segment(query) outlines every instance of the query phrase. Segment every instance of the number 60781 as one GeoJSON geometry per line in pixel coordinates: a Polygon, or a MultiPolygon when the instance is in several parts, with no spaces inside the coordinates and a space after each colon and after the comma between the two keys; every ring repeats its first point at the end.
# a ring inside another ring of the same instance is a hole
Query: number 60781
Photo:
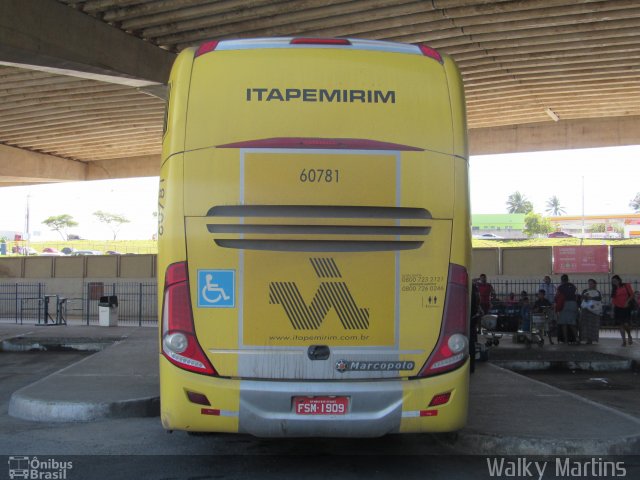
{"type": "Polygon", "coordinates": [[[339,169],[302,169],[299,175],[300,182],[307,183],[339,183],[339,169]]]}

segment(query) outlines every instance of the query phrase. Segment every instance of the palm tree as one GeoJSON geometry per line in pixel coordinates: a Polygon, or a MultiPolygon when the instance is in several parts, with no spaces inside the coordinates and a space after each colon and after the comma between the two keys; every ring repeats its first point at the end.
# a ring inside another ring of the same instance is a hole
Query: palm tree
{"type": "Polygon", "coordinates": [[[555,216],[559,216],[567,212],[565,210],[560,204],[560,201],[558,197],[554,195],[546,203],[546,212],[555,216]]]}
{"type": "Polygon", "coordinates": [[[527,214],[533,210],[533,206],[531,202],[523,195],[518,191],[516,191],[508,197],[506,204],[508,213],[513,214],[527,214]]]}
{"type": "Polygon", "coordinates": [[[640,212],[640,192],[635,195],[635,196],[629,204],[629,205],[636,213],[640,212]]]}

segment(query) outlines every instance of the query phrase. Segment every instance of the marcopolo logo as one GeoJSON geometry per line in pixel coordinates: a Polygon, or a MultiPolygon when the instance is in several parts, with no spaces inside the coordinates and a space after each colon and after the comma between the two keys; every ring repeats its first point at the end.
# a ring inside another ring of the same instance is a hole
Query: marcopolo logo
{"type": "Polygon", "coordinates": [[[348,371],[390,371],[413,370],[415,367],[415,362],[411,361],[363,361],[341,360],[336,363],[336,370],[341,373],[348,371]]]}
{"type": "Polygon", "coordinates": [[[321,325],[330,309],[334,308],[343,327],[348,330],[360,329],[366,331],[369,327],[369,309],[359,307],[345,282],[341,280],[342,276],[334,260],[330,258],[311,258],[310,262],[317,276],[322,279],[328,279],[321,282],[309,306],[306,304],[295,282],[270,282],[269,287],[269,300],[271,304],[280,304],[295,330],[317,330],[321,325]]]}
{"type": "Polygon", "coordinates": [[[8,461],[9,475],[10,480],[15,478],[38,480],[64,480],[68,478],[68,470],[73,469],[73,462],[69,461],[60,461],[52,458],[40,459],[38,457],[18,456],[10,456],[8,461]]]}

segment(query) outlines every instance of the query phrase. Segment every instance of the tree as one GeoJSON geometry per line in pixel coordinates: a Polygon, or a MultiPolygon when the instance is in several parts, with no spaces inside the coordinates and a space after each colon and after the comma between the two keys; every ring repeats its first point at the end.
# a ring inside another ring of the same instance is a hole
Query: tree
{"type": "Polygon", "coordinates": [[[629,204],[629,205],[636,213],[640,213],[640,192],[635,195],[634,200],[633,198],[629,204]]]}
{"type": "Polygon", "coordinates": [[[546,203],[546,212],[555,216],[559,216],[567,212],[565,210],[560,204],[560,201],[558,197],[554,195],[546,203]]]}
{"type": "Polygon", "coordinates": [[[123,223],[130,223],[129,219],[122,215],[105,212],[100,210],[93,213],[93,215],[97,217],[99,221],[106,224],[112,230],[113,234],[113,240],[116,240],[117,235],[123,223]]]}
{"type": "Polygon", "coordinates": [[[532,212],[529,212],[525,217],[525,227],[523,231],[527,236],[531,236],[537,234],[545,234],[549,233],[552,229],[550,221],[546,218],[544,218],[540,215],[532,212]]]}
{"type": "Polygon", "coordinates": [[[618,234],[622,237],[624,236],[624,226],[621,224],[613,224],[597,223],[599,224],[594,224],[590,226],[589,231],[592,233],[601,233],[614,232],[618,234]]]}
{"type": "Polygon", "coordinates": [[[67,214],[63,214],[55,216],[51,216],[41,222],[51,229],[58,232],[61,236],[63,240],[67,240],[67,229],[73,227],[78,226],[78,222],[75,221],[71,215],[67,214]]]}
{"type": "Polygon", "coordinates": [[[533,206],[531,202],[523,195],[518,191],[516,191],[508,197],[506,204],[508,213],[513,214],[527,214],[533,210],[533,206]]]}

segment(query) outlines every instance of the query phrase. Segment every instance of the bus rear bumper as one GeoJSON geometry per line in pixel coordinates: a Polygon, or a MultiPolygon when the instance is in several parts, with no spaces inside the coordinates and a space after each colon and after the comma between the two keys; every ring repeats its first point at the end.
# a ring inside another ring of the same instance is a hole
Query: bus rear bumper
{"type": "Polygon", "coordinates": [[[469,372],[468,363],[452,372],[425,379],[398,380],[356,381],[343,382],[240,380],[208,377],[181,370],[168,363],[163,357],[161,361],[161,414],[164,428],[178,430],[246,433],[261,437],[377,437],[390,433],[446,432],[458,430],[465,426],[467,417],[469,372]],[[347,413],[339,415],[302,415],[295,412],[294,397],[348,397],[347,413]],[[194,404],[186,395],[189,391],[205,395],[211,402],[210,406],[194,404]],[[442,405],[428,407],[434,395],[450,392],[450,399],[442,405]]]}

